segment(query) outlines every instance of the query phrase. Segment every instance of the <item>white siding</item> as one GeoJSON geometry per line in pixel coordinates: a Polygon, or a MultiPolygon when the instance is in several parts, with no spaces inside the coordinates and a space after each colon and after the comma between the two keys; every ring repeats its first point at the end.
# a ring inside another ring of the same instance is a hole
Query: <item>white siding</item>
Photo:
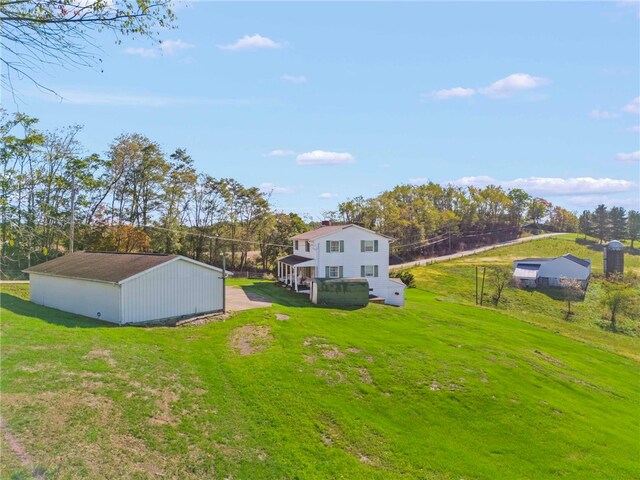
{"type": "Polygon", "coordinates": [[[352,227],[328,235],[316,241],[317,249],[315,253],[318,277],[325,277],[325,266],[343,266],[343,278],[361,278],[361,265],[378,265],[378,277],[366,277],[375,295],[379,287],[387,287],[389,258],[389,242],[387,238],[370,233],[358,228],[352,227]],[[327,240],[344,241],[344,252],[335,252],[327,253],[325,244],[327,240]],[[361,240],[378,240],[378,252],[361,252],[361,240]]]}
{"type": "Polygon", "coordinates": [[[177,317],[221,310],[223,305],[222,273],[184,260],[178,260],[162,265],[128,281],[122,282],[122,315],[123,323],[133,323],[177,317]]]}
{"type": "Polygon", "coordinates": [[[118,323],[120,319],[120,287],[116,284],[44,275],[32,273],[30,277],[30,300],[34,303],[85,316],[111,322],[118,323]]]}

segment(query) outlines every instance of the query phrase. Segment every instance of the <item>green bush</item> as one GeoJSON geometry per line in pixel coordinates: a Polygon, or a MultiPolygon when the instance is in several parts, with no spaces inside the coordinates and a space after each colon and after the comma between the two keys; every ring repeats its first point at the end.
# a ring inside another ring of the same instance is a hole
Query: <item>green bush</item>
{"type": "Polygon", "coordinates": [[[390,271],[389,276],[392,278],[397,278],[401,280],[408,288],[416,288],[416,284],[414,274],[406,270],[400,270],[398,271],[390,271]]]}

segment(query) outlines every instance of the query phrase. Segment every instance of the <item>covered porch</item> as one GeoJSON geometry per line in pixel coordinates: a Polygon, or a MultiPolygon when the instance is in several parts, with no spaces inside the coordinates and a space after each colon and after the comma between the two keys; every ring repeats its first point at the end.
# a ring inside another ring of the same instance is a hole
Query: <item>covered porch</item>
{"type": "Polygon", "coordinates": [[[277,277],[279,281],[296,292],[307,293],[310,291],[310,282],[316,275],[316,268],[313,264],[316,260],[309,258],[296,255],[289,255],[278,260],[278,268],[277,277]]]}

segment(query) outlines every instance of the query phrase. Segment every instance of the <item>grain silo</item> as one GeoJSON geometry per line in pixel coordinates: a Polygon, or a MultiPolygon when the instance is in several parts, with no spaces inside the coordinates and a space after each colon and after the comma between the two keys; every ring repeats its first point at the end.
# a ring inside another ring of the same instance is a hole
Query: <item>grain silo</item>
{"type": "Polygon", "coordinates": [[[624,271],[624,246],[619,240],[612,240],[604,247],[604,272],[606,276],[616,273],[622,275],[624,271]]]}

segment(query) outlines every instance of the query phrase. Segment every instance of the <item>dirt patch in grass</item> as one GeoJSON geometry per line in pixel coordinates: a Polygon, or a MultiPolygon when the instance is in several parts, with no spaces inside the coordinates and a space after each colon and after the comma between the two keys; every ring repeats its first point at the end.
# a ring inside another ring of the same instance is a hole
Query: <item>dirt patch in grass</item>
{"type": "Polygon", "coordinates": [[[565,365],[559,360],[553,357],[538,350],[534,350],[534,354],[539,358],[558,367],[565,368],[565,365]]]}
{"type": "Polygon", "coordinates": [[[89,360],[102,360],[106,362],[109,366],[114,366],[118,363],[112,358],[110,350],[102,349],[94,349],[89,352],[81,358],[89,360]]]}
{"type": "Polygon", "coordinates": [[[176,418],[172,409],[173,408],[172,404],[176,402],[179,398],[176,393],[169,389],[164,389],[156,400],[157,411],[149,420],[151,424],[160,425],[166,425],[166,424],[174,426],[179,423],[176,418]]]}
{"type": "MultiPolygon", "coordinates": [[[[2,419],[0,417],[0,426],[3,449],[7,448],[16,459],[19,466],[28,471],[33,478],[39,480],[45,480],[45,476],[38,471],[38,469],[34,468],[34,462],[27,453],[26,449],[22,444],[6,427],[2,419]]],[[[6,455],[10,452],[3,452],[3,464],[7,460],[6,455]]],[[[5,473],[9,473],[3,468],[5,473]]]]}
{"type": "Polygon", "coordinates": [[[105,396],[94,394],[86,390],[68,390],[57,392],[44,392],[40,394],[3,394],[3,406],[9,419],[20,419],[20,429],[14,436],[17,442],[16,453],[23,456],[21,462],[34,478],[49,478],[49,475],[36,476],[40,472],[47,472],[36,466],[56,465],[56,477],[65,478],[152,478],[165,473],[166,462],[162,454],[149,446],[146,442],[128,433],[118,431],[116,425],[120,425],[122,414],[121,407],[105,396]],[[41,411],[37,421],[30,420],[33,411],[41,411]],[[66,458],[74,458],[73,462],[60,462],[66,458]]]}
{"type": "Polygon", "coordinates": [[[360,381],[363,383],[368,384],[372,384],[373,382],[371,375],[367,368],[361,367],[363,368],[358,368],[356,369],[360,377],[360,381]]]}
{"type": "Polygon", "coordinates": [[[235,329],[230,336],[229,342],[232,348],[238,353],[243,356],[259,353],[267,349],[274,339],[271,333],[271,327],[267,325],[261,325],[249,324],[235,329]]]}
{"type": "Polygon", "coordinates": [[[275,314],[276,319],[281,321],[285,321],[290,319],[290,317],[289,315],[277,313],[278,314],[275,314]]]}

